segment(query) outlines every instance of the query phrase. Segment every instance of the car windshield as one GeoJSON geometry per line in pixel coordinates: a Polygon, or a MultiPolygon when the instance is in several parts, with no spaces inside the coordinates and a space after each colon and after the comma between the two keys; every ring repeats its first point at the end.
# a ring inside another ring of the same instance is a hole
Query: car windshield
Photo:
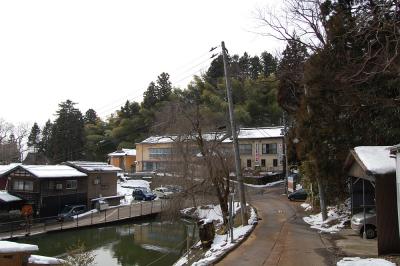
{"type": "Polygon", "coordinates": [[[69,213],[72,209],[72,207],[70,206],[65,206],[62,211],[61,213],[69,213]]]}

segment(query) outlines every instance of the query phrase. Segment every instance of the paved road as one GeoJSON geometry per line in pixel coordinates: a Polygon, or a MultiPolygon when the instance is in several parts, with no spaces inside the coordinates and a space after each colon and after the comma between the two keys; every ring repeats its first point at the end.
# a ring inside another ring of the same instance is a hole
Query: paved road
{"type": "MultiPolygon", "coordinates": [[[[250,265],[254,266],[259,265],[301,266],[324,265],[333,265],[334,257],[327,249],[326,244],[318,233],[310,228],[302,220],[302,211],[299,203],[295,203],[288,201],[285,195],[282,195],[283,191],[283,187],[270,188],[265,190],[264,194],[260,195],[252,196],[249,201],[257,208],[259,216],[262,218],[249,238],[220,262],[216,265],[250,265]]],[[[248,194],[255,195],[254,190],[248,194]]]]}

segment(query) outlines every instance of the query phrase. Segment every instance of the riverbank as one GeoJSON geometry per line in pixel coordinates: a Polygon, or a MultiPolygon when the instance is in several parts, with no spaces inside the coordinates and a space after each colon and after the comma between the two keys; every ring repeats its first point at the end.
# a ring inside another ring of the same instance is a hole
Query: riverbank
{"type": "MultiPolygon", "coordinates": [[[[234,222],[233,237],[228,233],[222,234],[217,232],[221,231],[222,220],[222,213],[219,205],[208,205],[206,206],[201,206],[197,208],[189,208],[182,210],[182,214],[187,217],[191,217],[192,219],[201,220],[212,221],[216,227],[216,234],[210,249],[206,250],[202,249],[200,241],[195,244],[189,251],[174,264],[175,266],[192,265],[209,265],[218,262],[232,250],[238,246],[254,229],[258,221],[257,214],[255,208],[248,206],[248,212],[251,216],[248,220],[248,225],[244,226],[239,225],[240,221],[238,214],[234,222]]],[[[234,209],[235,214],[240,213],[240,206],[239,202],[235,202],[234,209]]]]}

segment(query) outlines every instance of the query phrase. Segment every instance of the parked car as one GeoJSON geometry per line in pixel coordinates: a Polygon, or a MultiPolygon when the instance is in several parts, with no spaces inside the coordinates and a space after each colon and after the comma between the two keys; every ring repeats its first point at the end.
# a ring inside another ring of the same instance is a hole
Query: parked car
{"type": "Polygon", "coordinates": [[[171,198],[174,193],[174,192],[170,190],[166,187],[159,187],[157,188],[156,188],[152,191],[158,196],[156,197],[162,198],[166,198],[164,199],[171,198]]]}
{"type": "Polygon", "coordinates": [[[156,197],[156,195],[151,192],[146,190],[147,189],[141,188],[134,188],[132,194],[134,200],[146,201],[150,201],[155,199],[156,197]]]}
{"type": "Polygon", "coordinates": [[[72,220],[74,215],[75,216],[81,214],[87,211],[87,209],[85,205],[65,205],[65,206],[61,212],[58,216],[58,219],[59,221],[72,220]]]}
{"type": "MultiPolygon", "coordinates": [[[[376,214],[376,210],[374,209],[370,209],[366,211],[365,216],[366,237],[369,239],[375,238],[377,235],[376,227],[377,223],[376,214]]],[[[351,228],[355,231],[362,236],[364,231],[364,216],[363,212],[359,212],[361,213],[354,214],[351,219],[351,228]]]]}
{"type": "Polygon", "coordinates": [[[297,190],[293,192],[288,195],[288,199],[292,201],[295,200],[306,200],[307,198],[307,193],[304,189],[300,189],[298,190],[297,190]]]}

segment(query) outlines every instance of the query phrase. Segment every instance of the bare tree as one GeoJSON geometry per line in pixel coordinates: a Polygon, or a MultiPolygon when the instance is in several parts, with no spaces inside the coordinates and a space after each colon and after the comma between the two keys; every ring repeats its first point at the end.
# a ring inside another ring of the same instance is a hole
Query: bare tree
{"type": "Polygon", "coordinates": [[[258,34],[265,36],[274,38],[283,41],[295,41],[300,42],[312,51],[316,51],[326,45],[326,34],[324,26],[325,20],[320,11],[322,0],[283,0],[281,4],[282,9],[277,11],[271,8],[257,9],[255,13],[255,16],[258,22],[258,34]]]}
{"type": "Polygon", "coordinates": [[[158,120],[162,120],[167,127],[157,129],[171,135],[174,141],[174,159],[182,179],[187,180],[187,191],[192,198],[193,204],[197,205],[195,196],[197,188],[202,185],[206,185],[209,189],[213,189],[216,197],[221,207],[224,225],[227,225],[228,207],[228,199],[230,188],[230,183],[229,174],[233,168],[232,154],[226,153],[224,148],[223,141],[226,137],[226,133],[216,129],[225,122],[224,117],[220,117],[214,113],[210,112],[195,101],[186,102],[186,98],[169,103],[158,114],[158,120]],[[202,179],[202,182],[195,182],[194,177],[202,179]]]}

